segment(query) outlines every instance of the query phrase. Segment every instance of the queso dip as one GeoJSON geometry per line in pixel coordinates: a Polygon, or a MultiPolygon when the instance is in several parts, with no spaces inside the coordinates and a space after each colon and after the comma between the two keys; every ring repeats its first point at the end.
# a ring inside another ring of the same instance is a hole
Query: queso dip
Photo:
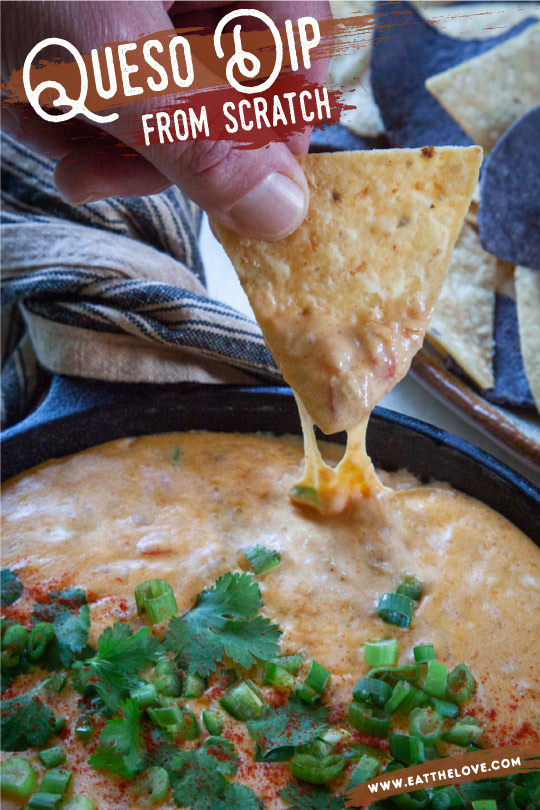
{"type": "MultiPolygon", "coordinates": [[[[540,668],[537,661],[540,632],[540,551],[527,537],[490,508],[444,485],[421,486],[409,473],[379,474],[389,489],[383,498],[365,499],[362,508],[327,516],[291,502],[286,495],[300,477],[303,463],[302,446],[298,439],[188,432],[119,440],[34,468],[5,484],[3,499],[3,565],[18,573],[26,591],[5,613],[23,624],[35,599],[52,588],[78,586],[86,590],[91,608],[90,644],[95,647],[98,635],[115,621],[124,620],[141,628],[133,594],[137,583],[159,577],[172,585],[180,614],[192,606],[198,594],[227,571],[249,570],[242,550],[256,543],[281,552],[281,564],[258,577],[265,614],[282,627],[281,652],[303,652],[306,659],[315,659],[333,673],[324,699],[334,723],[345,722],[353,684],[368,671],[362,652],[367,638],[397,637],[400,663],[411,661],[413,646],[433,643],[438,659],[450,668],[466,662],[477,684],[466,711],[479,719],[483,727],[482,746],[540,742],[540,668]],[[403,570],[413,572],[424,582],[424,592],[409,630],[387,624],[376,616],[379,595],[394,590],[403,570]]],[[[88,748],[76,739],[72,727],[80,695],[69,689],[43,698],[55,712],[69,719],[59,741],[69,752],[68,766],[74,770],[74,792],[89,797],[100,810],[140,807],[129,782],[87,766],[88,748]]],[[[223,734],[234,741],[241,762],[234,780],[252,787],[270,810],[288,807],[278,795],[289,778],[288,763],[253,762],[253,742],[242,723],[228,718],[223,734]]],[[[26,692],[39,675],[27,673],[14,681],[8,696],[26,692]]],[[[342,451],[326,444],[322,455],[334,464],[342,451]]],[[[193,704],[197,716],[212,698],[205,694],[193,704]]],[[[41,768],[33,751],[22,754],[41,768]]],[[[339,792],[346,778],[331,786],[339,792]]],[[[163,807],[176,807],[171,797],[163,807]]]]}

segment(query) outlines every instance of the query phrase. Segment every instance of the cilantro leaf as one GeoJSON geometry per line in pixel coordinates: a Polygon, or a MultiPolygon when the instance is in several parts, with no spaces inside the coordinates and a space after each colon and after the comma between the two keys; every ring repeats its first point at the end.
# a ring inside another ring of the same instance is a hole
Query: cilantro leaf
{"type": "Polygon", "coordinates": [[[261,719],[247,721],[247,727],[250,735],[260,747],[263,758],[278,748],[299,746],[308,742],[325,730],[327,726],[328,711],[323,707],[309,708],[302,701],[293,697],[283,706],[276,708],[267,707],[261,719]]]}
{"type": "Polygon", "coordinates": [[[267,619],[257,615],[262,605],[259,586],[249,573],[229,573],[218,579],[214,585],[200,594],[193,609],[180,617],[174,617],[170,620],[164,642],[165,648],[176,655],[180,664],[206,677],[216,669],[216,665],[226,656],[246,669],[259,660],[270,660],[278,653],[281,631],[267,619]]]}
{"type": "Polygon", "coordinates": [[[90,611],[84,590],[75,588],[60,590],[51,590],[47,596],[47,601],[36,605],[32,613],[33,623],[42,622],[51,622],[55,630],[55,638],[47,647],[45,654],[39,661],[40,666],[52,670],[57,670],[70,666],[76,655],[84,650],[87,643],[90,624],[90,611]]]}
{"type": "Polygon", "coordinates": [[[281,798],[291,806],[289,810],[342,810],[345,806],[343,798],[335,796],[326,788],[322,787],[317,787],[297,782],[289,782],[280,793],[281,798]]]}
{"type": "Polygon", "coordinates": [[[218,761],[216,766],[223,774],[235,775],[238,765],[238,756],[235,750],[233,742],[227,738],[211,736],[207,738],[201,747],[207,753],[218,761]]]}
{"type": "Polygon", "coordinates": [[[193,810],[213,810],[216,800],[223,798],[228,785],[225,775],[216,766],[216,759],[202,749],[192,751],[183,751],[174,758],[171,763],[171,769],[169,773],[173,797],[179,807],[189,807],[193,810]]]}
{"type": "Polygon", "coordinates": [[[73,667],[75,688],[84,692],[94,688],[109,710],[116,712],[122,700],[128,697],[130,688],[134,686],[137,673],[156,660],[159,648],[159,642],[150,632],[149,628],[143,628],[134,634],[129,624],[117,622],[111,627],[107,627],[98,639],[98,653],[92,658],[75,663],[73,667]]]}
{"type": "Polygon", "coordinates": [[[233,783],[228,785],[225,791],[223,800],[219,800],[213,804],[213,810],[264,810],[264,805],[261,799],[250,787],[236,783],[233,783]]]}
{"type": "Polygon", "coordinates": [[[133,779],[140,768],[142,759],[142,746],[140,737],[141,727],[140,720],[142,713],[139,709],[135,700],[129,699],[119,705],[121,716],[117,716],[107,721],[100,735],[100,744],[89,759],[89,764],[95,769],[104,769],[129,779],[133,779]]]}
{"type": "Polygon", "coordinates": [[[22,751],[32,746],[43,747],[55,733],[56,716],[38,697],[39,688],[26,693],[1,702],[1,726],[2,750],[13,752],[22,751]]]}
{"type": "Polygon", "coordinates": [[[23,589],[23,586],[18,577],[14,572],[7,568],[1,570],[0,575],[0,602],[2,607],[10,605],[18,599],[22,593],[23,589]]]}

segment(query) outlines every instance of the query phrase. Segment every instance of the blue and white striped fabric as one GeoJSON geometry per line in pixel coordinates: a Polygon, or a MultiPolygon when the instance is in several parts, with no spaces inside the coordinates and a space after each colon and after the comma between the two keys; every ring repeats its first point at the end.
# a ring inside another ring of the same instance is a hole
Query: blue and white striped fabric
{"type": "Polygon", "coordinates": [[[114,381],[176,382],[180,381],[243,382],[281,379],[257,325],[238,311],[207,296],[204,273],[197,241],[201,212],[176,188],[145,198],[114,199],[72,207],[60,198],[53,183],[54,162],[34,153],[7,136],[2,137],[2,427],[9,426],[25,416],[46,390],[51,372],[114,381]]]}

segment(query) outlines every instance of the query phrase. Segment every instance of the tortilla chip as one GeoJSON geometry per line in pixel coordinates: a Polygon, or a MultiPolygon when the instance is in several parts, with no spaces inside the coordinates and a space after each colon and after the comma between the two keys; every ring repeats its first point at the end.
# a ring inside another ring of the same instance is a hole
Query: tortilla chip
{"type": "Polygon", "coordinates": [[[503,30],[532,17],[538,18],[540,14],[540,4],[509,2],[470,2],[459,4],[447,5],[437,0],[433,2],[413,2],[412,4],[418,12],[436,28],[448,36],[469,39],[483,39],[493,37],[494,30],[503,30]]]}
{"type": "Polygon", "coordinates": [[[515,282],[521,352],[528,382],[539,413],[540,411],[540,272],[519,265],[515,270],[515,282]]]}
{"type": "Polygon", "coordinates": [[[466,373],[483,389],[492,388],[494,384],[492,364],[493,358],[493,334],[495,303],[494,285],[497,262],[496,258],[483,250],[478,234],[470,225],[464,224],[452,254],[449,270],[427,331],[428,340],[440,351],[451,356],[466,373]]]}
{"type": "Polygon", "coordinates": [[[287,382],[297,392],[314,421],[327,433],[352,428],[367,416],[381,396],[403,378],[421,342],[434,305],[441,288],[455,242],[477,180],[481,157],[481,149],[447,147],[418,150],[378,150],[306,155],[300,158],[312,193],[308,215],[297,231],[282,241],[270,243],[246,239],[216,224],[216,230],[242,282],[266,341],[287,382]]]}
{"type": "Polygon", "coordinates": [[[540,24],[536,24],[504,43],[489,51],[427,79],[426,87],[470,136],[488,152],[497,141],[513,122],[527,111],[540,104],[540,24]]]}

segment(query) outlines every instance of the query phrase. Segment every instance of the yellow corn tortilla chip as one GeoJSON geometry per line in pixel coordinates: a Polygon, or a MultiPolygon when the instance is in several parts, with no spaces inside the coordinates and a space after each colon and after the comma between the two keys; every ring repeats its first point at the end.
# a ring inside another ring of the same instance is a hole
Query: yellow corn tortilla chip
{"type": "Polygon", "coordinates": [[[487,151],[491,149],[513,121],[540,103],[540,23],[531,26],[515,37],[485,53],[429,78],[426,82],[427,88],[471,137],[487,151]]]}
{"type": "Polygon", "coordinates": [[[455,242],[477,180],[481,158],[479,147],[432,147],[421,149],[394,149],[305,155],[300,158],[311,192],[308,215],[300,227],[287,238],[273,244],[244,238],[216,224],[216,230],[236,269],[270,349],[285,378],[304,403],[311,418],[326,433],[352,428],[366,417],[383,394],[392,388],[405,374],[416,351],[420,347],[431,312],[441,288],[455,242]]]}
{"type": "Polygon", "coordinates": [[[445,281],[427,330],[427,338],[440,351],[449,354],[468,375],[483,389],[492,388],[494,384],[492,364],[493,359],[495,295],[495,278],[497,259],[482,248],[478,234],[469,224],[464,223],[454,249],[445,281]]]}
{"type": "Polygon", "coordinates": [[[530,388],[537,407],[540,413],[540,272],[518,265],[515,269],[515,282],[520,344],[525,371],[530,388]]]}

